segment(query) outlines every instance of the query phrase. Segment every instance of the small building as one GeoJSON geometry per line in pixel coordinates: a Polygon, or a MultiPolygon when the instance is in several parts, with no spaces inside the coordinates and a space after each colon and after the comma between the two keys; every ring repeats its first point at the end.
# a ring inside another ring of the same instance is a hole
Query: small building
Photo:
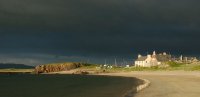
{"type": "Polygon", "coordinates": [[[181,56],[177,58],[178,57],[174,57],[172,60],[176,62],[183,63],[192,63],[199,62],[199,61],[196,57],[192,57],[186,56],[181,55],[181,56]]]}
{"type": "Polygon", "coordinates": [[[159,54],[157,55],[155,51],[154,51],[152,55],[148,54],[147,56],[143,56],[139,54],[137,59],[135,61],[135,66],[144,67],[148,67],[160,65],[162,61],[163,62],[170,61],[171,60],[171,56],[165,53],[165,52],[161,54],[159,54]]]}

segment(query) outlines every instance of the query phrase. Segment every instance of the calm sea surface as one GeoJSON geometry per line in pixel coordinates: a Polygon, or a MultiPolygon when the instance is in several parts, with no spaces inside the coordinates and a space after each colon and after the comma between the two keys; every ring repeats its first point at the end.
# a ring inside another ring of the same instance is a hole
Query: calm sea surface
{"type": "Polygon", "coordinates": [[[0,77],[0,97],[119,97],[135,86],[142,83],[143,82],[135,78],[115,77],[101,76],[81,75],[41,75],[21,74],[11,75],[5,74],[1,74],[0,77]]]}

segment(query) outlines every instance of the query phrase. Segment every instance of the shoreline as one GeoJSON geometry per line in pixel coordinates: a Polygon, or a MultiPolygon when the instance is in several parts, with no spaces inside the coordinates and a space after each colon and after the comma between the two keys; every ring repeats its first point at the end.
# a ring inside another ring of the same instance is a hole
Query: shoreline
{"type": "MultiPolygon", "coordinates": [[[[125,92],[125,93],[121,95],[118,96],[121,97],[133,97],[134,94],[135,96],[135,94],[148,86],[149,86],[149,82],[145,79],[140,78],[136,77],[119,76],[110,75],[110,73],[100,73],[98,74],[92,73],[90,74],[85,74],[85,75],[85,76],[89,75],[100,76],[105,76],[116,77],[120,77],[131,78],[136,79],[138,84],[137,85],[129,86],[132,88],[128,90],[123,91],[125,92]]],[[[71,70],[73,71],[65,71],[59,72],[45,73],[40,74],[42,75],[84,75],[84,74],[74,74],[73,72],[75,71],[71,70]]],[[[3,74],[9,75],[28,74],[35,75],[28,72],[3,72],[1,73],[0,74],[1,74],[5,75],[3,74]]]]}
{"type": "MultiPolygon", "coordinates": [[[[128,93],[124,94],[125,95],[121,97],[132,97],[134,96],[135,97],[134,95],[147,95],[149,94],[145,94],[142,92],[146,91],[146,88],[151,88],[153,87],[149,87],[151,83],[152,80],[153,79],[148,77],[152,77],[150,76],[155,77],[157,78],[155,79],[160,78],[162,78],[167,76],[168,77],[173,77],[177,78],[175,77],[185,78],[189,77],[194,78],[200,78],[200,71],[183,71],[179,70],[177,71],[139,71],[125,72],[111,73],[97,74],[100,75],[117,76],[126,77],[134,77],[141,80],[145,80],[146,82],[144,84],[137,86],[137,90],[133,90],[133,89],[126,92],[128,93]],[[138,91],[136,92],[132,93],[134,92],[132,91],[138,91]],[[152,79],[151,80],[150,80],[148,79],[152,79]]],[[[155,85],[155,82],[153,82],[153,85],[155,85]]],[[[153,80],[155,80],[154,78],[153,80]]],[[[142,96],[140,96],[142,97],[144,97],[142,96]]],[[[158,80],[159,82],[159,79],[158,80]]],[[[145,97],[147,96],[144,96],[145,97]]]]}
{"type": "Polygon", "coordinates": [[[135,87],[134,87],[130,90],[126,92],[128,93],[126,93],[121,97],[132,97],[136,94],[133,93],[137,93],[141,91],[149,86],[150,86],[150,81],[146,79],[139,78],[135,77],[138,79],[143,80],[144,83],[142,84],[137,86],[135,91],[135,87]]]}
{"type": "Polygon", "coordinates": [[[8,86],[1,91],[5,91],[1,94],[1,96],[8,97],[13,97],[10,95],[13,95],[23,97],[27,97],[27,95],[31,95],[35,93],[32,92],[27,90],[23,90],[27,92],[25,95],[24,93],[20,91],[16,91],[12,94],[5,93],[12,88],[18,88],[23,87],[22,90],[26,88],[34,87],[35,88],[30,88],[35,92],[42,93],[43,96],[38,96],[41,97],[53,97],[52,95],[55,97],[61,97],[61,95],[63,95],[71,97],[82,97],[83,94],[87,97],[120,97],[129,90],[135,87],[135,89],[138,85],[144,83],[140,80],[139,80],[135,77],[128,77],[116,76],[96,75],[82,75],[62,74],[64,75],[58,74],[41,74],[40,76],[32,74],[28,75],[23,75],[11,76],[5,75],[7,76],[1,76],[0,78],[2,82],[1,85],[3,85],[8,86]],[[52,94],[48,92],[49,91],[54,91],[59,93],[57,94],[52,94]],[[11,80],[16,80],[17,84],[17,86],[15,87],[11,87],[16,83],[11,80]],[[76,94],[73,93],[77,91],[80,91],[80,93],[76,94]],[[46,86],[51,86],[51,88],[46,88],[46,86]],[[78,79],[83,79],[81,80],[78,79]],[[59,83],[57,84],[54,83],[59,83]]]}
{"type": "MultiPolygon", "coordinates": [[[[148,80],[140,77],[136,77],[132,76],[133,79],[134,78],[135,78],[139,80],[143,81],[143,83],[135,87],[134,85],[132,88],[133,89],[128,90],[126,93],[121,96],[122,97],[132,97],[137,93],[150,86],[151,82],[148,80]]],[[[92,74],[95,75],[99,75],[112,76],[110,77],[114,76],[113,77],[117,76],[120,77],[126,77],[131,78],[132,77],[129,76],[124,76],[119,74],[121,73],[110,73],[112,74],[107,73],[104,73],[100,74],[92,74]]],[[[129,73],[131,73],[130,71],[129,73]]]]}
{"type": "MultiPolygon", "coordinates": [[[[132,86],[132,89],[128,90],[126,93],[121,96],[122,97],[132,97],[137,93],[141,91],[149,86],[151,82],[148,80],[143,78],[135,77],[131,76],[133,77],[123,76],[121,76],[119,73],[119,72],[117,73],[101,73],[95,74],[97,73],[90,73],[85,75],[90,75],[105,76],[109,76],[114,77],[117,75],[111,75],[114,74],[119,74],[119,75],[116,76],[121,77],[135,78],[139,80],[143,81],[143,84],[141,84],[137,86],[132,86]]],[[[47,73],[43,73],[46,74],[75,74],[73,73],[77,70],[71,70],[69,71],[63,71],[59,72],[47,73]]],[[[123,72],[121,72],[121,73],[125,73],[123,72]]],[[[131,73],[130,71],[129,73],[131,73]]]]}
{"type": "MultiPolygon", "coordinates": [[[[118,74],[116,73],[101,73],[97,74],[93,73],[91,74],[86,74],[86,76],[89,75],[99,76],[103,76],[118,77],[133,78],[135,78],[139,81],[143,81],[143,83],[137,86],[132,86],[132,88],[131,89],[126,91],[127,92],[119,97],[132,97],[137,93],[148,87],[150,85],[150,81],[149,80],[137,77],[133,77],[132,75],[132,77],[117,75],[111,75],[114,74],[118,74]]],[[[64,72],[60,72],[46,73],[42,73],[45,74],[62,74],[60,75],[64,74],[65,76],[65,74],[70,75],[83,75],[81,74],[74,74],[73,71],[62,71],[64,72]]]]}
{"type": "MultiPolygon", "coordinates": [[[[136,95],[136,97],[144,97],[148,96],[149,92],[151,94],[150,97],[158,97],[154,95],[161,95],[167,93],[171,91],[175,92],[180,93],[177,88],[181,87],[186,88],[184,87],[189,88],[193,89],[194,90],[191,91],[196,91],[195,87],[196,85],[193,84],[196,83],[197,83],[197,81],[200,77],[200,72],[198,71],[182,71],[178,70],[180,71],[139,71],[123,72],[111,73],[85,74],[75,74],[71,71],[56,72],[50,73],[44,73],[44,75],[83,75],[106,76],[115,77],[119,77],[134,78],[141,81],[141,80],[144,81],[139,84],[136,84],[131,87],[133,88],[123,91],[123,94],[118,95],[121,97],[132,97],[136,95]],[[163,84],[163,88],[167,87],[165,89],[169,91],[163,91],[165,90],[161,88],[159,88],[161,84],[162,86],[163,84]],[[178,82],[179,85],[178,86],[174,83],[178,82]],[[190,87],[190,83],[194,86],[190,87]],[[188,81],[186,80],[190,80],[193,82],[188,81]],[[156,91],[161,91],[159,92],[154,92],[156,91]],[[140,96],[142,95],[147,95],[145,96],[140,96]],[[172,88],[173,90],[169,89],[172,88]],[[189,84],[184,84],[187,83],[189,84]]],[[[190,90],[180,90],[186,92],[190,90]]],[[[163,95],[163,97],[167,97],[169,96],[163,95]]],[[[190,97],[194,97],[192,96],[187,96],[190,97]]],[[[171,95],[174,97],[171,93],[170,95],[171,95]]],[[[194,94],[190,94],[188,95],[192,95],[194,94]]],[[[117,96],[119,93],[117,94],[116,92],[117,96]]],[[[177,94],[180,95],[182,94],[177,94]]],[[[41,75],[43,75],[42,73],[41,75]]]]}

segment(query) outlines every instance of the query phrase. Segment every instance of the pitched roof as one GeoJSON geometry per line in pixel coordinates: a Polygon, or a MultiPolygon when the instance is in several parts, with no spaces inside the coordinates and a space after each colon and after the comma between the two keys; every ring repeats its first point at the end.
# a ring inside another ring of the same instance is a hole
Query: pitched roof
{"type": "Polygon", "coordinates": [[[171,56],[169,55],[156,55],[157,60],[162,62],[169,61],[171,58],[171,56]]]}
{"type": "Polygon", "coordinates": [[[147,58],[147,56],[142,56],[135,61],[145,61],[147,58]]]}

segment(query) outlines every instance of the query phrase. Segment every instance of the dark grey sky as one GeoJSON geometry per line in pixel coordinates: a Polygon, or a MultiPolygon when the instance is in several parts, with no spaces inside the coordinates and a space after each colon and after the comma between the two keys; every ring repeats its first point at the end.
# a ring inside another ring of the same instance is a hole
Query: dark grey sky
{"type": "MultiPolygon", "coordinates": [[[[139,53],[147,54],[145,52],[152,52],[153,50],[170,52],[174,54],[180,54],[195,55],[199,56],[200,52],[200,45],[199,47],[200,39],[200,1],[198,0],[0,0],[0,57],[4,58],[5,55],[7,59],[0,59],[6,61],[7,60],[11,61],[10,56],[15,59],[20,53],[20,57],[24,55],[29,56],[31,60],[37,53],[40,58],[42,53],[44,56],[53,55],[77,58],[76,57],[82,58],[83,57],[87,59],[87,57],[98,58],[104,59],[104,58],[116,56],[120,57],[133,58],[139,53]]],[[[38,62],[38,59],[33,59],[38,62]]]]}

